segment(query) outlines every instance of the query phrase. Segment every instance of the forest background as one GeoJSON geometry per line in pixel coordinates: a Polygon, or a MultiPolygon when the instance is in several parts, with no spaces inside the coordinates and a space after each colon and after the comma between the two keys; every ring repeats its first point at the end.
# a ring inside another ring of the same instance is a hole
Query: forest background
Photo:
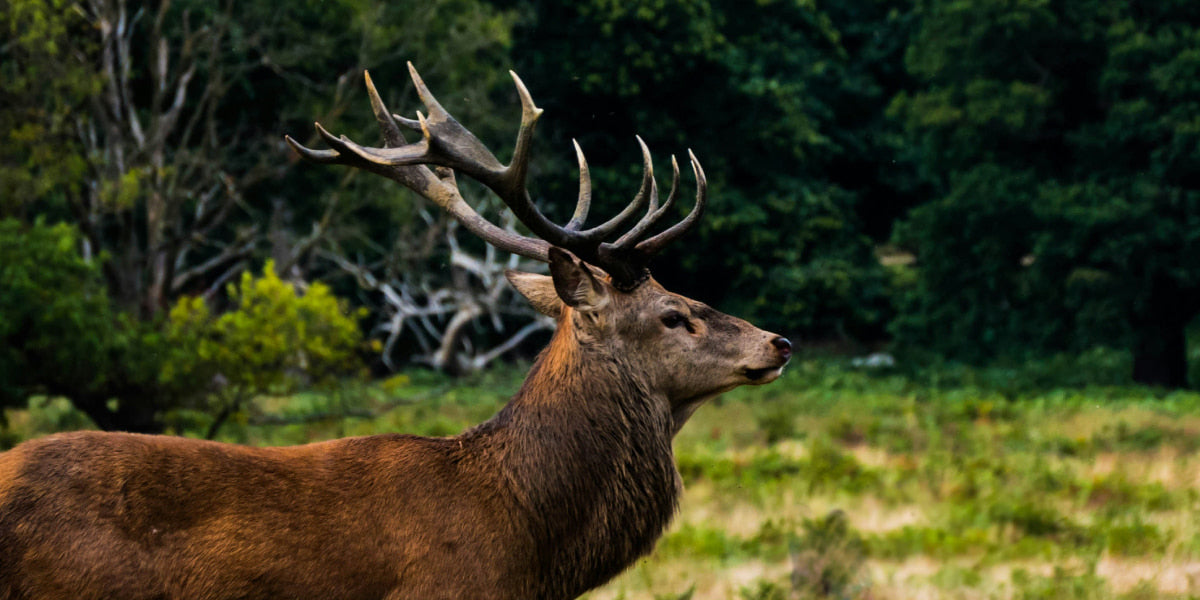
{"type": "MultiPolygon", "coordinates": [[[[588,152],[602,213],[622,205],[636,189],[640,168],[634,134],[644,137],[666,174],[668,154],[694,150],[709,174],[711,207],[698,233],[658,260],[656,273],[668,286],[813,346],[863,351],[886,347],[904,363],[1011,364],[1103,348],[1127,357],[1114,377],[1167,388],[1187,387],[1199,374],[1186,339],[1200,309],[1200,10],[1194,1],[850,0],[844,2],[677,0],[554,2],[494,0],[264,2],[7,0],[0,4],[0,276],[0,404],[19,406],[35,394],[67,397],[100,427],[159,432],[186,413],[220,423],[259,392],[327,383],[364,368],[377,375],[416,361],[453,373],[475,370],[502,356],[530,356],[550,329],[506,289],[498,273],[517,263],[486,250],[413,195],[382,179],[301,163],[282,141],[284,133],[315,143],[312,121],[366,143],[377,139],[360,76],[368,68],[393,110],[408,115],[419,109],[404,64],[411,60],[453,113],[505,157],[517,122],[517,101],[506,70],[519,72],[544,110],[532,177],[535,200],[550,216],[565,217],[577,184],[570,139],[588,152]]],[[[476,188],[471,197],[499,221],[494,202],[476,188]]]]}

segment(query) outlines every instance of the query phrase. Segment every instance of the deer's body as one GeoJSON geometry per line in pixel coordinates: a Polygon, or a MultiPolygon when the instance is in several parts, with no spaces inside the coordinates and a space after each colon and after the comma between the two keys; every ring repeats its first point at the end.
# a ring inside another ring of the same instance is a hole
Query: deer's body
{"type": "Polygon", "coordinates": [[[62,434],[31,441],[0,457],[0,598],[122,598],[126,599],[275,598],[572,598],[610,578],[650,548],[673,514],[678,490],[670,447],[670,413],[645,398],[539,396],[527,392],[489,421],[452,439],[383,435],[280,448],[256,448],[162,436],[90,432],[62,434]]]}
{"type": "Polygon", "coordinates": [[[450,598],[465,589],[502,591],[507,569],[523,573],[522,565],[489,562],[506,542],[516,548],[532,545],[519,535],[509,497],[458,489],[463,481],[487,482],[496,476],[471,459],[449,441],[396,436],[349,439],[296,447],[256,449],[196,440],[114,433],[73,433],[33,441],[3,455],[3,471],[11,475],[0,486],[0,597],[6,600],[53,598],[197,599],[204,598],[450,598]],[[420,565],[449,561],[468,566],[454,582],[432,581],[437,575],[420,565]],[[412,595],[390,596],[397,589],[412,595]]]}
{"type": "Polygon", "coordinates": [[[680,487],[670,441],[702,401],[739,385],[768,383],[779,376],[792,351],[788,340],[664,289],[648,275],[644,261],[694,223],[703,207],[704,176],[693,156],[699,186],[697,206],[685,221],[652,237],[649,231],[675,197],[659,208],[647,150],[643,147],[647,173],[634,208],[649,200],[647,215],[617,242],[602,242],[634,211],[591,230],[580,231],[591,198],[585,170],[576,216],[565,229],[545,222],[519,186],[533,123],[540,112],[520,85],[524,110],[514,166],[503,167],[431,97],[413,71],[418,90],[433,112],[419,120],[426,141],[395,148],[400,133],[371,87],[372,102],[391,148],[363,149],[346,140],[332,142],[338,151],[301,151],[314,160],[354,164],[396,179],[441,204],[490,243],[549,263],[551,276],[509,272],[509,280],[540,312],[557,318],[558,329],[515,397],[494,418],[451,439],[384,435],[281,448],[255,448],[171,437],[89,432],[48,436],[0,454],[0,600],[102,599],[153,600],[234,600],[308,598],[359,600],[438,599],[554,600],[573,598],[611,578],[651,549],[673,515],[680,487]],[[525,223],[590,258],[587,262],[545,241],[516,236],[487,224],[462,202],[450,166],[496,189],[525,223]]]}

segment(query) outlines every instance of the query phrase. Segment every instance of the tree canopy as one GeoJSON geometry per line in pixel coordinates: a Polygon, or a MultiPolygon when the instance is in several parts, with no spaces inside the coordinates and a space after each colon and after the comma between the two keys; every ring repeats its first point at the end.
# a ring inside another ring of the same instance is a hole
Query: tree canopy
{"type": "Polygon", "coordinates": [[[1101,343],[1132,348],[1137,380],[1174,386],[1186,383],[1185,330],[1200,310],[1200,179],[1200,97],[1196,83],[1200,70],[1196,4],[1170,1],[1145,5],[1111,1],[1014,3],[997,0],[969,4],[924,2],[915,10],[920,23],[905,60],[921,85],[911,93],[899,94],[890,109],[904,123],[924,175],[935,191],[932,200],[916,209],[900,230],[899,241],[917,251],[920,278],[894,327],[901,339],[946,353],[981,359],[1004,353],[1073,350],[1101,343]]]}

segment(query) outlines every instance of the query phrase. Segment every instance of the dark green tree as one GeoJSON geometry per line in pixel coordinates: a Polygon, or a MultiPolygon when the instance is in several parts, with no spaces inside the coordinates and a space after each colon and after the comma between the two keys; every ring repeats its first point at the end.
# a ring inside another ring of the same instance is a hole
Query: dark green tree
{"type": "Polygon", "coordinates": [[[0,288],[0,406],[24,406],[29,394],[65,395],[100,428],[139,431],[157,431],[161,395],[156,387],[156,353],[164,349],[155,345],[155,337],[135,320],[121,317],[113,308],[105,290],[98,262],[84,259],[79,250],[81,235],[67,224],[47,225],[39,221],[28,226],[15,219],[0,220],[0,277],[5,283],[0,288]],[[139,402],[113,402],[117,390],[124,396],[139,398],[139,402]]]}
{"type": "Polygon", "coordinates": [[[914,211],[897,239],[918,254],[918,279],[894,328],[900,339],[956,356],[980,359],[1000,355],[1075,349],[1096,344],[1125,345],[1133,350],[1136,381],[1167,386],[1186,386],[1185,329],[1200,310],[1200,82],[1200,5],[1182,0],[1142,3],[1101,0],[1024,3],[990,0],[970,3],[918,2],[919,28],[907,53],[907,67],[921,82],[920,90],[897,97],[892,110],[905,124],[925,177],[934,185],[936,200],[914,211]]]}

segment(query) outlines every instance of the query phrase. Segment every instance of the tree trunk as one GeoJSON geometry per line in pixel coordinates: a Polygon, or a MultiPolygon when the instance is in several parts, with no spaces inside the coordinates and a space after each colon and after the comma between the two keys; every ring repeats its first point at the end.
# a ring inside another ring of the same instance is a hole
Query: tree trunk
{"type": "Polygon", "coordinates": [[[75,407],[86,414],[98,428],[107,431],[122,431],[134,433],[161,433],[164,427],[150,402],[117,402],[117,411],[110,408],[108,401],[111,396],[107,394],[81,394],[67,395],[75,407]]]}
{"type": "Polygon", "coordinates": [[[1153,282],[1144,314],[1135,316],[1134,321],[1133,380],[1138,383],[1169,388],[1188,388],[1188,374],[1186,332],[1187,325],[1200,311],[1200,289],[1180,287],[1176,281],[1165,278],[1157,278],[1153,282]]]}
{"type": "Polygon", "coordinates": [[[1183,324],[1177,324],[1172,327],[1145,327],[1137,333],[1139,337],[1133,351],[1133,380],[1138,383],[1169,388],[1183,388],[1188,386],[1187,371],[1186,338],[1183,324]]]}

